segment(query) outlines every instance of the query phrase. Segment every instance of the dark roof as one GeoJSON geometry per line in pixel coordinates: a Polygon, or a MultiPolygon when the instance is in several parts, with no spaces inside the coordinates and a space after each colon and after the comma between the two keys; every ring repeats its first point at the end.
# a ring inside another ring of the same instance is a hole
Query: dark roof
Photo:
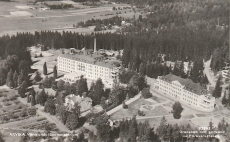
{"type": "Polygon", "coordinates": [[[170,73],[171,74],[165,75],[167,76],[162,76],[161,79],[169,82],[176,81],[177,81],[182,85],[185,87],[183,88],[198,95],[208,94],[208,91],[198,83],[194,83],[191,79],[184,79],[170,73]]]}

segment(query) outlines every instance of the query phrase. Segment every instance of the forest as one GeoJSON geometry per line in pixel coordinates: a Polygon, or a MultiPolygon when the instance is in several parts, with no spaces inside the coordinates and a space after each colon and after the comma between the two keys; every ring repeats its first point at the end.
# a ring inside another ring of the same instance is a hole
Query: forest
{"type": "Polygon", "coordinates": [[[51,9],[67,9],[75,7],[71,4],[57,4],[59,5],[55,4],[54,5],[45,3],[43,4],[45,5],[51,9]]]}

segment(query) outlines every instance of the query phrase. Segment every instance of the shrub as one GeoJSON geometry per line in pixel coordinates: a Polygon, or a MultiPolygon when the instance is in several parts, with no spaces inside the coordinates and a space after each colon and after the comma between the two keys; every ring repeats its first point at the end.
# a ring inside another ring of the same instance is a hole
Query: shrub
{"type": "Polygon", "coordinates": [[[16,100],[16,96],[11,96],[10,95],[9,100],[14,101],[12,100],[16,100]]]}
{"type": "Polygon", "coordinates": [[[36,114],[36,108],[34,107],[29,108],[27,110],[27,114],[30,116],[35,116],[36,114]]]}
{"type": "Polygon", "coordinates": [[[20,117],[24,117],[28,116],[27,111],[27,109],[25,109],[21,110],[21,112],[19,114],[20,117]]]}
{"type": "Polygon", "coordinates": [[[19,104],[21,102],[19,100],[15,100],[14,102],[15,104],[19,104]]]}
{"type": "Polygon", "coordinates": [[[125,104],[125,101],[123,101],[123,109],[127,109],[128,107],[129,106],[125,104]]]}
{"type": "Polygon", "coordinates": [[[4,105],[7,106],[11,105],[13,103],[9,102],[5,102],[4,105]]]}
{"type": "Polygon", "coordinates": [[[9,99],[7,98],[5,98],[1,101],[4,102],[9,101],[9,99]]]}
{"type": "Polygon", "coordinates": [[[9,119],[10,118],[6,116],[2,116],[1,119],[3,121],[8,121],[9,119]]]}
{"type": "Polygon", "coordinates": [[[138,115],[141,116],[145,116],[144,112],[140,110],[138,110],[138,115]]]}

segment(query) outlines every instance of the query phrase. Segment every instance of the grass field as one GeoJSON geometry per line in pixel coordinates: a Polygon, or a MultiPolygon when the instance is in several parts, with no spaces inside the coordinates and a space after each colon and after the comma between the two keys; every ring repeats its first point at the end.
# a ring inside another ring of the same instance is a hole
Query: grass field
{"type": "MultiPolygon", "coordinates": [[[[66,29],[63,27],[73,27],[73,24],[76,24],[81,21],[85,21],[93,18],[96,19],[103,19],[115,16],[118,11],[122,13],[117,15],[119,16],[132,18],[135,14],[137,18],[139,14],[132,11],[128,10],[111,11],[113,6],[105,6],[93,8],[87,7],[82,8],[84,9],[64,10],[42,10],[40,5],[32,5],[31,3],[19,2],[0,2],[1,7],[0,10],[0,23],[5,25],[0,27],[0,35],[9,34],[9,35],[14,34],[17,32],[31,32],[45,30],[54,30],[59,29],[58,31],[62,31],[60,29],[72,31],[79,32],[85,32],[84,30],[80,29],[79,31],[76,29],[66,29]],[[20,8],[24,8],[29,6],[32,9],[23,9],[23,13],[20,8]],[[108,14],[114,14],[112,15],[106,15],[108,14]]],[[[93,28],[92,30],[86,32],[92,32],[93,32],[93,28]]],[[[116,5],[117,7],[120,5],[116,5]]]]}

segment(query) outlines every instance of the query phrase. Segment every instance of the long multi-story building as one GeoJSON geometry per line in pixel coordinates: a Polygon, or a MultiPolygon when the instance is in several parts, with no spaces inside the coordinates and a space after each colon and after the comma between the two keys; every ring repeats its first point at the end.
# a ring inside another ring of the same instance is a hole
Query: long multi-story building
{"type": "Polygon", "coordinates": [[[66,72],[70,73],[65,75],[67,77],[64,77],[70,81],[74,81],[76,78],[80,78],[75,76],[75,72],[79,77],[79,73],[80,74],[84,75],[84,77],[95,80],[99,78],[100,78],[106,83],[109,85],[112,85],[114,79],[117,79],[119,75],[119,64],[117,64],[111,61],[106,61],[103,55],[99,54],[99,52],[95,51],[97,49],[94,49],[94,53],[90,52],[85,49],[82,52],[78,52],[77,54],[61,54],[57,59],[57,64],[58,70],[66,72]]]}
{"type": "Polygon", "coordinates": [[[169,74],[165,76],[159,76],[156,83],[154,85],[156,89],[164,94],[164,95],[175,98],[177,100],[185,104],[190,105],[195,108],[200,110],[207,111],[213,111],[215,107],[215,98],[211,96],[207,90],[199,84],[198,83],[194,83],[192,80],[188,79],[184,79],[179,77],[172,74],[169,74]]]}

